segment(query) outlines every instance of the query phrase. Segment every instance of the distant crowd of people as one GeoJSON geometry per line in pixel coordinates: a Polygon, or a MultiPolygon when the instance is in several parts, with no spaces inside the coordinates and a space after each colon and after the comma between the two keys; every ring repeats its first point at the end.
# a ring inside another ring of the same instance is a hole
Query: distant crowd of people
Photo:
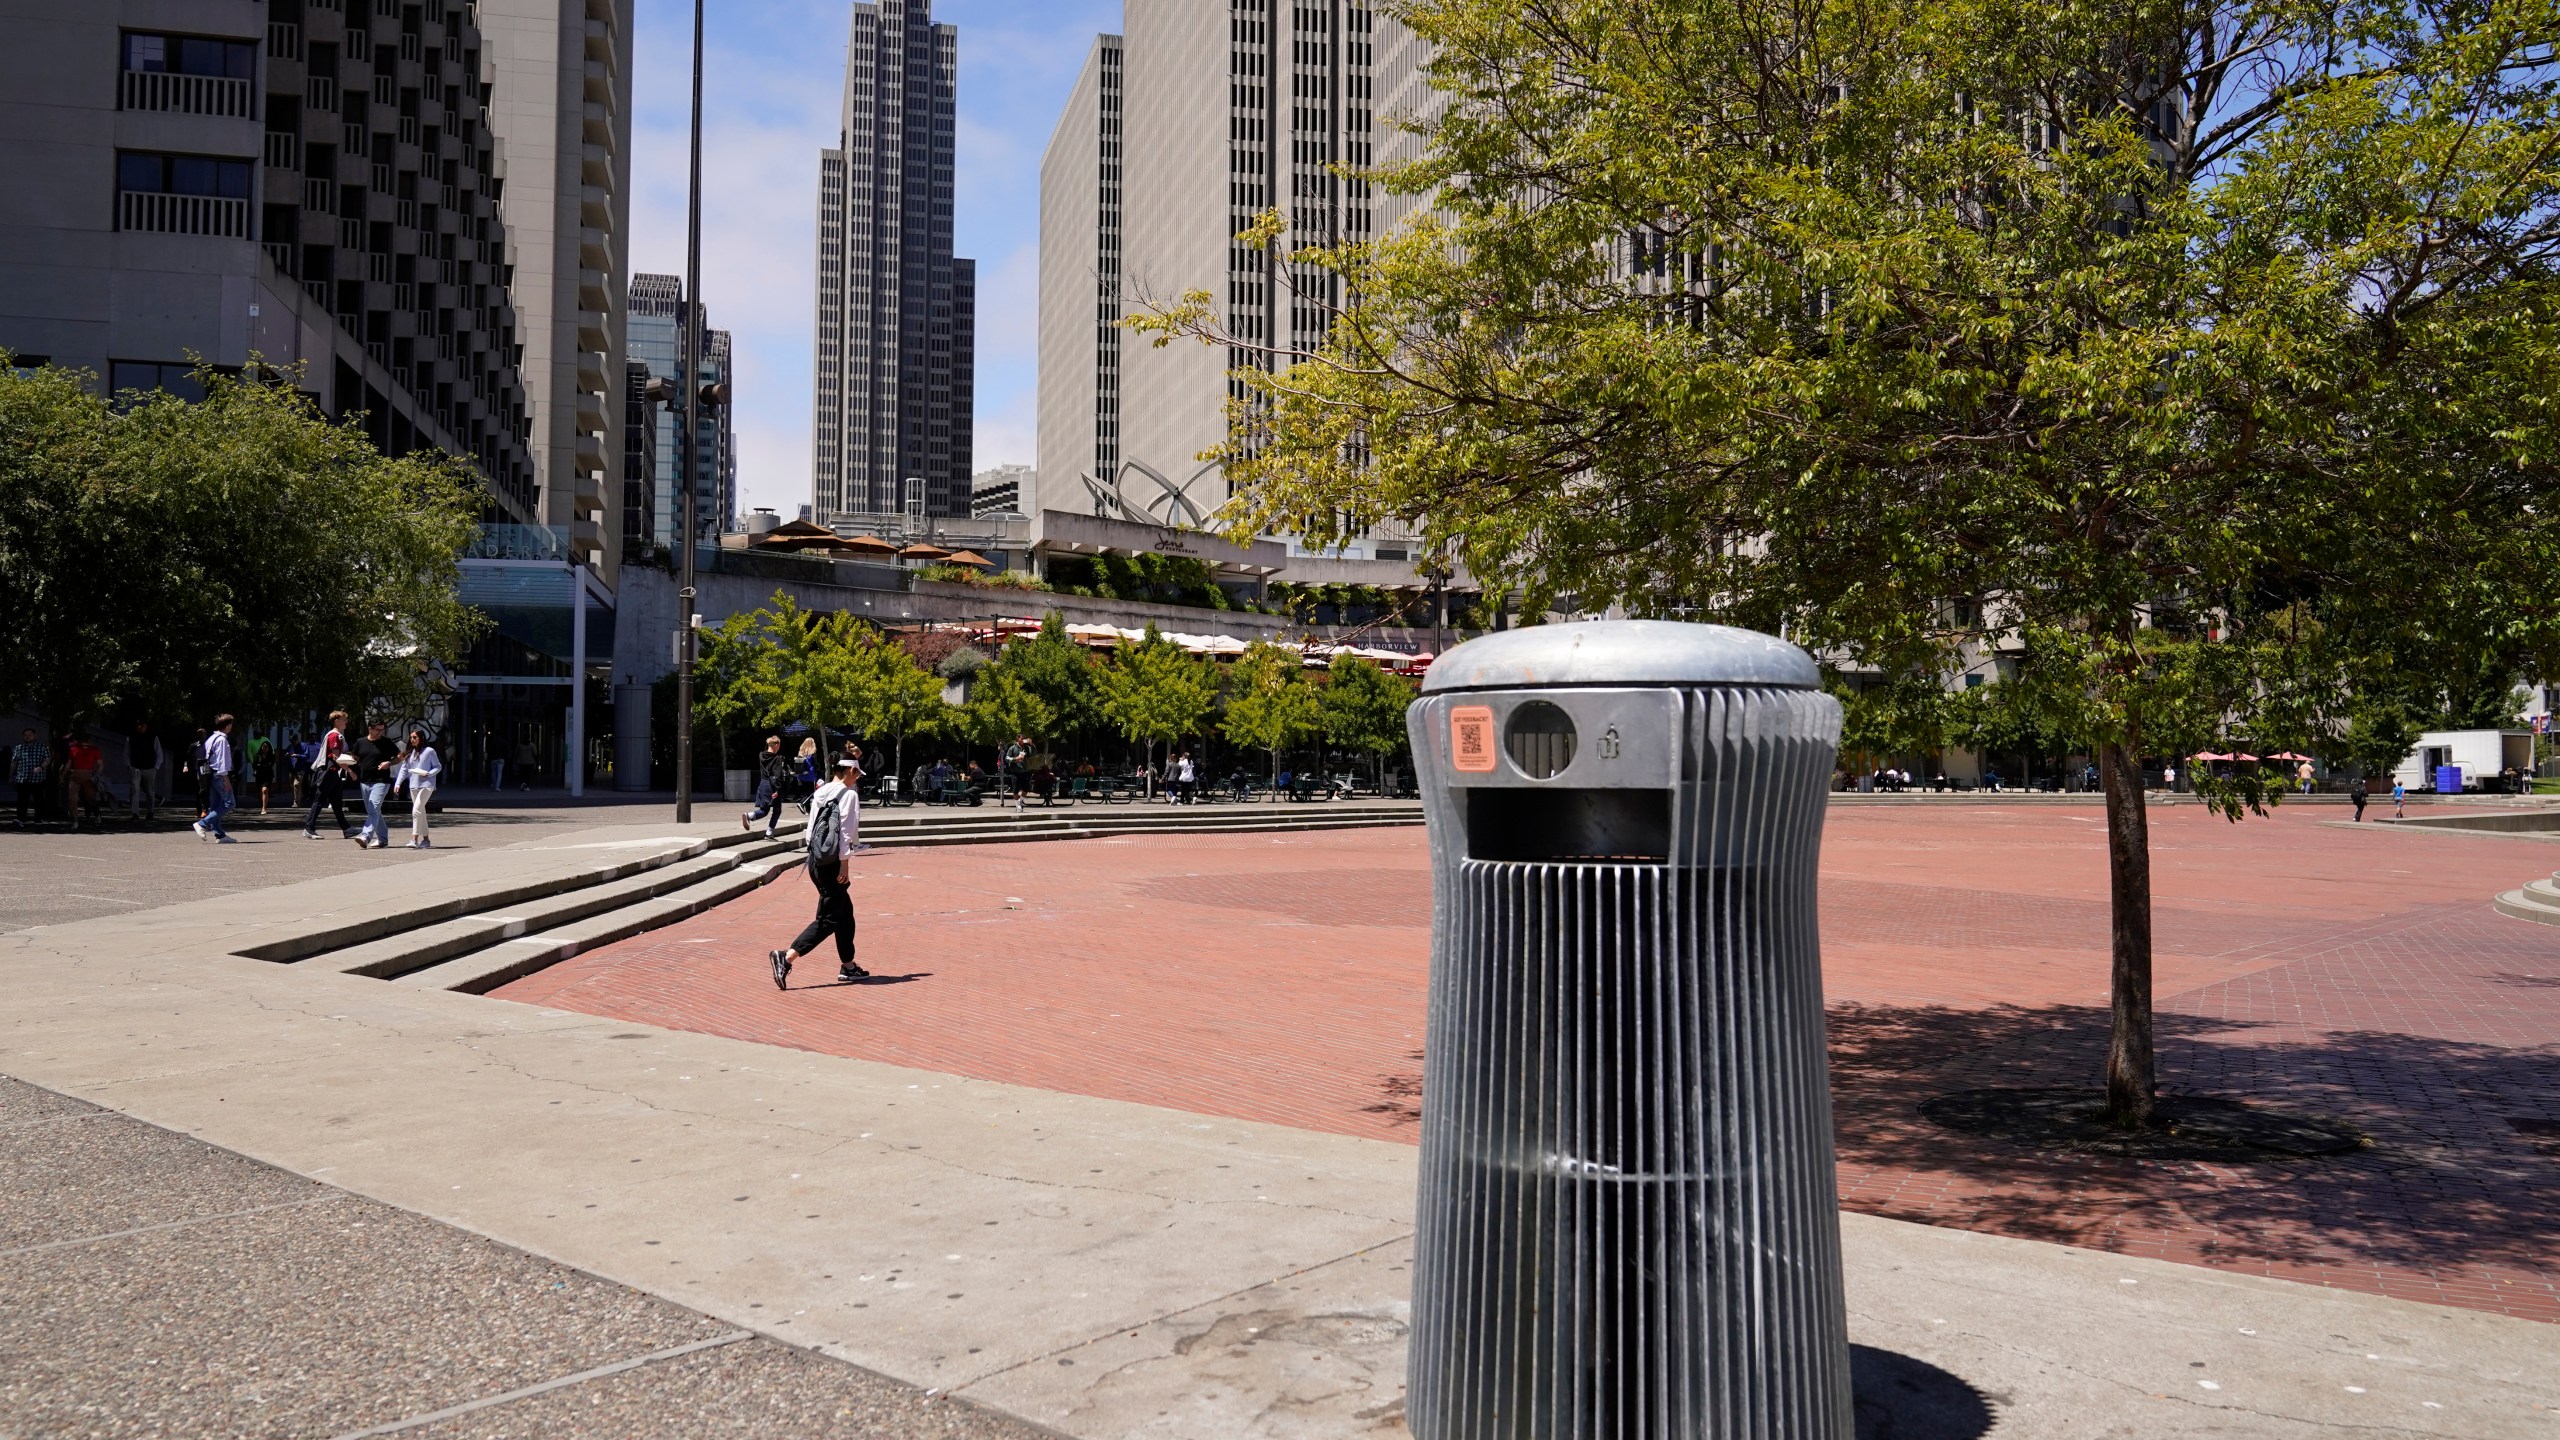
{"type": "MultiPolygon", "coordinates": [[[[361,736],[351,736],[348,712],[335,711],[322,734],[308,738],[294,731],[282,743],[264,734],[239,736],[236,716],[221,714],[182,748],[167,744],[147,722],[135,722],[121,739],[126,819],[138,823],[156,820],[162,807],[184,796],[191,803],[193,833],[208,843],[236,843],[224,823],[255,793],[258,815],[268,815],[277,804],[304,811],[303,838],[322,839],[321,814],[328,811],[339,837],[371,848],[388,848],[390,828],[384,807],[405,798],[409,804],[410,848],[431,848],[430,803],[444,778],[443,762],[422,728],[411,728],[402,739],[389,739],[385,721],[368,721],[361,736]],[[163,794],[163,776],[174,794],[163,794]]],[[[104,827],[109,760],[99,744],[77,733],[48,744],[27,726],[12,751],[10,773],[15,792],[15,826],[23,830],[56,818],[76,829],[104,827]]]]}

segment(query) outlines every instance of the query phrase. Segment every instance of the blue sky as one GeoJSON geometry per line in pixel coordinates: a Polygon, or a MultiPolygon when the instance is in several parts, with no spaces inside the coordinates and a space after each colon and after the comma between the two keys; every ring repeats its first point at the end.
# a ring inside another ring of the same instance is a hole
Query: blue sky
{"type": "MultiPolygon", "coordinates": [[[[836,143],[850,0],[709,0],[705,79],[704,297],[713,325],[734,331],[739,347],[740,509],[769,504],[788,516],[809,497],[817,152],[836,143]]],[[[960,27],[955,249],[979,265],[975,468],[1033,460],[1038,169],[1043,149],[1093,35],[1119,27],[1120,0],[935,0],[934,18],[960,27]]],[[[682,274],[692,5],[686,0],[638,0],[632,266],[633,270],[682,274]]]]}

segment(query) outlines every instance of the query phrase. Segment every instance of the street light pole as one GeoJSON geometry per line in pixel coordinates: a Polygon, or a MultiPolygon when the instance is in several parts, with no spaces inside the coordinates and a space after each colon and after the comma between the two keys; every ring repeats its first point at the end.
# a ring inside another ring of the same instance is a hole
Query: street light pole
{"type": "Polygon", "coordinates": [[[676,731],[677,794],[675,820],[681,824],[691,822],[693,785],[693,713],[696,583],[698,428],[700,409],[700,278],[702,86],[704,35],[704,0],[695,0],[685,294],[682,328],[684,339],[682,383],[685,403],[682,452],[679,469],[681,480],[680,597],[676,731]]]}

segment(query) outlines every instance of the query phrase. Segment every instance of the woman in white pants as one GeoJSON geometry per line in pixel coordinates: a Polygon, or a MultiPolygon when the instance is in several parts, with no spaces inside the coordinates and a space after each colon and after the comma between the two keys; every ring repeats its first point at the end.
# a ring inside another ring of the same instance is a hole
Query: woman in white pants
{"type": "Polygon", "coordinates": [[[412,806],[411,818],[412,838],[407,848],[432,848],[429,833],[429,803],[440,781],[441,762],[422,730],[413,728],[408,734],[406,747],[397,775],[394,793],[404,788],[410,793],[412,806]]]}

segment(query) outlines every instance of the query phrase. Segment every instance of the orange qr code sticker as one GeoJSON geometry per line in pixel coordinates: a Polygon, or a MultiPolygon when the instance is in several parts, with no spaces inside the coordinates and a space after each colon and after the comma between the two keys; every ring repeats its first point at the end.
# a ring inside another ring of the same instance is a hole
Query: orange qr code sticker
{"type": "Polygon", "coordinates": [[[1493,735],[1494,725],[1491,709],[1483,706],[1461,706],[1450,710],[1452,766],[1456,771],[1467,773],[1491,773],[1496,767],[1493,735]]]}

